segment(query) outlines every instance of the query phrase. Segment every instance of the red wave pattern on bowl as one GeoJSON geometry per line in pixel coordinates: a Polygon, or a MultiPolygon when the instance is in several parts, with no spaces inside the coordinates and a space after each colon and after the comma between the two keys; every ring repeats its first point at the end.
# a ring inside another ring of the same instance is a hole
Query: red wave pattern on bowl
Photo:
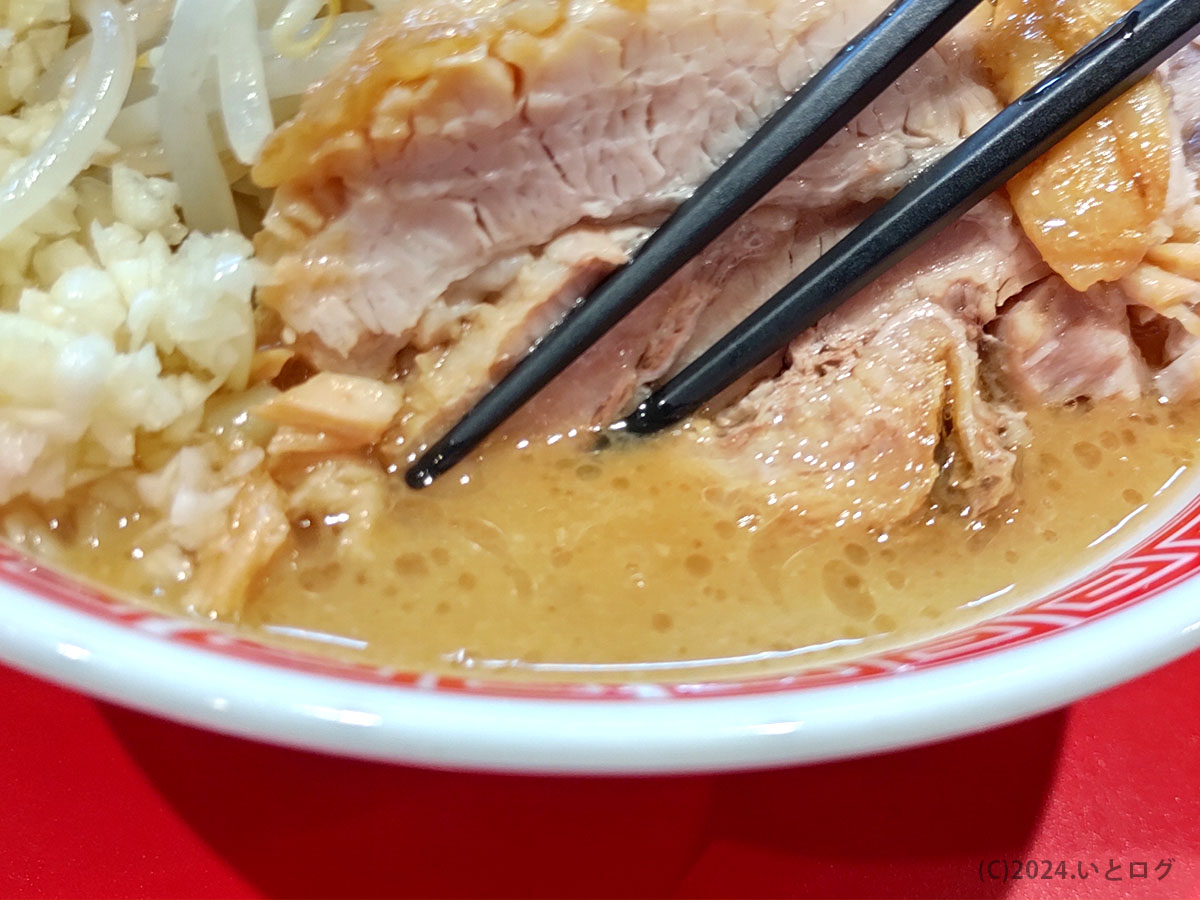
{"type": "Polygon", "coordinates": [[[233,634],[229,631],[139,608],[36,563],[6,546],[0,544],[0,583],[50,602],[143,633],[146,637],[195,648],[223,656],[312,675],[449,692],[534,699],[588,699],[623,700],[751,695],[854,683],[898,673],[928,669],[1022,645],[1115,613],[1175,586],[1200,571],[1200,498],[1196,498],[1154,535],[1087,576],[1024,607],[923,642],[837,664],[805,668],[789,674],[729,681],[598,684],[500,681],[420,673],[331,660],[293,650],[271,647],[233,634]]]}

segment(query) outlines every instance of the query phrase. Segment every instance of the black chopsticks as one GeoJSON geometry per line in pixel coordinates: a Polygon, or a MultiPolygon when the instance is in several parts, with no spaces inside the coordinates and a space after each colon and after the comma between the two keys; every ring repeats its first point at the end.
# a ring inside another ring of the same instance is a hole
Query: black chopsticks
{"type": "MultiPolygon", "coordinates": [[[[643,404],[621,425],[643,434],[676,422],[787,344],[809,326],[932,237],[1147,74],[1200,30],[1200,0],[1145,0],[912,183],[643,404]]],[[[459,461],[531,397],[854,116],[972,8],[975,2],[898,2],[816,76],[662,226],[632,263],[615,273],[556,327],[406,474],[411,487],[424,487],[459,461]],[[920,31],[908,17],[925,16],[920,31]]]]}
{"type": "Polygon", "coordinates": [[[577,357],[699,253],[839,131],[974,8],[981,0],[898,0],[808,81],[650,237],[632,262],[613,273],[539,342],[537,346],[408,471],[406,478],[411,487],[423,487],[458,462],[577,357]]]}
{"type": "Polygon", "coordinates": [[[800,333],[937,234],[1144,77],[1200,31],[1200,0],[1145,0],[916,179],[707,351],[638,407],[624,424],[631,432],[648,433],[679,421],[774,353],[784,348],[800,333]]]}

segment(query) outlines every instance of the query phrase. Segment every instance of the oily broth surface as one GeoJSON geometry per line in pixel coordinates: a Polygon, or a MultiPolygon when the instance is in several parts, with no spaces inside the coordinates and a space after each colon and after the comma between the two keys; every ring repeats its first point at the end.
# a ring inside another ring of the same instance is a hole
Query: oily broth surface
{"type": "MultiPolygon", "coordinates": [[[[604,679],[731,677],[820,663],[882,649],[1009,609],[1068,577],[1082,562],[1112,553],[1168,504],[1178,501],[1200,438],[1200,411],[1147,404],[1032,414],[1033,444],[1022,453],[1019,493],[1007,511],[984,522],[941,510],[882,534],[846,526],[814,536],[762,500],[730,500],[712,486],[708,471],[659,441],[596,454],[568,441],[520,450],[504,445],[425,492],[412,493],[394,478],[388,510],[366,532],[350,534],[337,515],[304,530],[261,579],[237,628],[265,641],[400,668],[521,678],[604,679]]],[[[178,612],[183,587],[149,580],[139,546],[155,523],[110,501],[78,509],[71,528],[52,530],[40,550],[51,560],[109,586],[178,612]]]]}
{"type": "Polygon", "coordinates": [[[1010,608],[1071,573],[1081,559],[1102,557],[1171,499],[1163,485],[1181,481],[1195,454],[1200,415],[1144,404],[1134,407],[1035,413],[1033,446],[1023,454],[1020,495],[1007,512],[984,523],[948,511],[882,534],[846,527],[815,536],[761,502],[731,501],[711,488],[705,468],[690,466],[664,443],[588,455],[569,443],[528,449],[494,448],[477,464],[424,494],[397,488],[391,513],[376,524],[354,561],[336,553],[332,532],[322,528],[276,564],[247,610],[243,624],[264,638],[322,643],[321,635],[339,640],[326,648],[342,656],[414,668],[460,672],[465,668],[524,677],[662,677],[664,668],[708,677],[792,667],[873,651],[1010,608]]]}

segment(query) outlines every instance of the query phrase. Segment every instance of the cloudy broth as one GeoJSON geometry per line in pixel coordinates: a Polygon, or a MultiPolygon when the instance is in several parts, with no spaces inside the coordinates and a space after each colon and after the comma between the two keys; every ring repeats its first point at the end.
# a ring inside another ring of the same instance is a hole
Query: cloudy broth
{"type": "MultiPolygon", "coordinates": [[[[348,536],[340,516],[305,524],[256,585],[237,628],[255,637],[349,659],[415,669],[506,677],[608,679],[722,677],[793,668],[883,649],[1012,608],[1078,569],[1117,550],[1174,501],[1188,478],[1200,434],[1200,412],[1145,403],[1086,410],[1039,411],[1030,416],[1034,442],[1021,455],[1018,493],[1005,509],[979,521],[956,510],[933,510],[883,533],[847,526],[816,533],[762,501],[710,491],[711,475],[656,440],[594,454],[577,441],[530,447],[499,446],[425,492],[411,492],[397,479],[389,480],[387,509],[366,529],[348,536]]],[[[72,541],[52,545],[57,561],[128,593],[177,611],[182,588],[150,582],[136,552],[140,535],[154,524],[109,507],[92,513],[89,527],[75,527],[72,541]]]]}

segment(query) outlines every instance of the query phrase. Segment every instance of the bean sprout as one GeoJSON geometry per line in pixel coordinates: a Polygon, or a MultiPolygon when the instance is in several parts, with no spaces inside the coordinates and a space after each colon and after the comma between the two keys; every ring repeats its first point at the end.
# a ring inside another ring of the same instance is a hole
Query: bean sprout
{"type": "Polygon", "coordinates": [[[272,27],[272,38],[275,49],[282,56],[293,58],[303,57],[310,53],[326,39],[333,27],[334,21],[341,11],[341,0],[290,0],[272,27]],[[318,22],[316,17],[328,5],[328,14],[318,22]]]}
{"type": "Polygon", "coordinates": [[[180,189],[181,204],[186,222],[191,228],[211,232],[238,228],[238,220],[232,196],[203,104],[197,102],[197,95],[214,65],[213,50],[222,39],[222,26],[231,0],[178,0],[156,73],[158,88],[158,121],[164,153],[172,175],[180,189]]]}
{"type": "Polygon", "coordinates": [[[174,5],[173,0],[130,0],[127,7],[135,28],[139,49],[144,49],[148,45],[158,43],[162,38],[169,24],[174,5]]]}
{"type": "Polygon", "coordinates": [[[136,40],[133,27],[124,8],[113,0],[80,0],[80,10],[91,31],[92,46],[64,114],[43,143],[0,187],[0,239],[8,235],[47,205],[89,166],[126,99],[133,73],[136,55],[136,40]]]}
{"type": "MultiPolygon", "coordinates": [[[[346,59],[361,40],[374,16],[370,13],[343,13],[336,21],[329,38],[308,56],[298,59],[284,57],[273,53],[269,32],[258,32],[258,51],[264,60],[265,91],[272,104],[283,104],[296,97],[346,59]]],[[[151,97],[128,104],[121,112],[109,133],[109,139],[126,151],[158,143],[161,139],[157,97],[151,97]]],[[[193,93],[191,102],[202,107],[206,115],[228,115],[222,108],[226,100],[210,81],[193,93]]],[[[220,135],[215,135],[220,149],[225,149],[220,143],[220,135]]]]}
{"type": "Polygon", "coordinates": [[[217,53],[218,84],[226,134],[235,156],[246,165],[257,161],[264,145],[274,128],[262,56],[259,47],[254,0],[233,0],[229,13],[225,35],[217,53]]]}

